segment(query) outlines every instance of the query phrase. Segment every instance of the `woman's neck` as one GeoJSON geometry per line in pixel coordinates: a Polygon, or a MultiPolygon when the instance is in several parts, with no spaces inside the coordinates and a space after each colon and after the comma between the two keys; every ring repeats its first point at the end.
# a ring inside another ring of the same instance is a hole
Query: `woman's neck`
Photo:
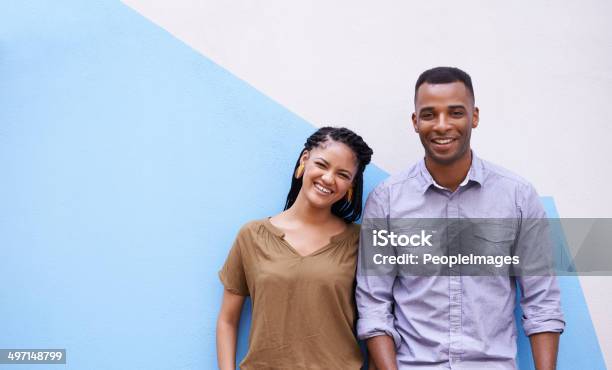
{"type": "Polygon", "coordinates": [[[286,212],[287,216],[288,216],[306,224],[320,224],[331,220],[336,217],[331,212],[331,208],[321,208],[313,207],[300,193],[293,204],[286,212]]]}

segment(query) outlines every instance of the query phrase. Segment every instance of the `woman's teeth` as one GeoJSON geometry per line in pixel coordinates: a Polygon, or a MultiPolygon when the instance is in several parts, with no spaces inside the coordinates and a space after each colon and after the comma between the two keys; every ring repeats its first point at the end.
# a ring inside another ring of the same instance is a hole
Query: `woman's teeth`
{"type": "Polygon", "coordinates": [[[327,194],[331,194],[333,192],[329,189],[325,188],[318,184],[314,184],[315,187],[320,191],[327,194]]]}

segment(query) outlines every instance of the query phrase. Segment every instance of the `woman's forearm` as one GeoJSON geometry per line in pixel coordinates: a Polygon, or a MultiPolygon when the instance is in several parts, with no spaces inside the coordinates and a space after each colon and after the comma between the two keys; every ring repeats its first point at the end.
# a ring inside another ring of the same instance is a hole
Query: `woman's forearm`
{"type": "Polygon", "coordinates": [[[217,355],[218,365],[220,370],[235,370],[236,352],[237,330],[237,325],[233,323],[218,320],[217,325],[217,355]]]}
{"type": "Polygon", "coordinates": [[[234,370],[236,359],[236,345],[238,328],[241,312],[245,298],[246,297],[234,294],[227,290],[224,290],[222,304],[217,322],[216,338],[217,342],[217,353],[218,365],[220,370],[234,370]]]}

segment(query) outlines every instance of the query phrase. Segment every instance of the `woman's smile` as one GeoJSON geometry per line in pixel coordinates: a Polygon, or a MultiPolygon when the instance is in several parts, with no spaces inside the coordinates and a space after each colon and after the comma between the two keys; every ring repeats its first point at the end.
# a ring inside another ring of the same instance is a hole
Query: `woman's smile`
{"type": "Polygon", "coordinates": [[[334,192],[332,190],[316,182],[314,184],[315,189],[316,189],[321,193],[324,195],[330,195],[334,192]]]}

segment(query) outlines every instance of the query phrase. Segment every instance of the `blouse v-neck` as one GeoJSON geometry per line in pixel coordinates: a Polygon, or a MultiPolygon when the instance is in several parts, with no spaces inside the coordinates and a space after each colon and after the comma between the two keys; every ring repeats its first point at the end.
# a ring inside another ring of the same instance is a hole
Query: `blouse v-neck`
{"type": "Polygon", "coordinates": [[[272,217],[266,217],[264,220],[264,226],[271,232],[281,240],[287,247],[291,252],[301,258],[306,258],[310,257],[315,256],[328,250],[338,245],[338,244],[352,233],[354,228],[359,226],[354,224],[347,224],[346,228],[341,232],[330,237],[329,242],[309,254],[303,255],[296,250],[285,238],[285,232],[281,229],[273,224],[270,219],[272,217]]]}

